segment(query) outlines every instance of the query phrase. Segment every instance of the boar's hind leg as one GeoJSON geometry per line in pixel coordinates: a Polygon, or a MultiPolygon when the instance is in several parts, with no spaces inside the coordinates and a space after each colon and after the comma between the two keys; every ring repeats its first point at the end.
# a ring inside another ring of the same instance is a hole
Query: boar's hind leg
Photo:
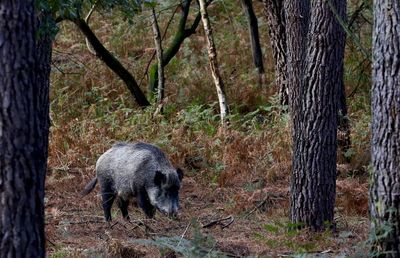
{"type": "Polygon", "coordinates": [[[143,210],[147,217],[152,218],[154,217],[155,211],[155,207],[151,204],[148,196],[146,191],[140,191],[137,198],[139,207],[143,210]]]}
{"type": "Polygon", "coordinates": [[[111,208],[116,196],[111,186],[106,184],[104,186],[103,184],[101,188],[102,198],[102,202],[104,213],[105,219],[107,222],[111,221],[111,208]]]}
{"type": "Polygon", "coordinates": [[[128,213],[128,209],[129,201],[127,200],[122,199],[124,198],[119,197],[118,200],[118,205],[120,209],[124,219],[128,220],[130,219],[128,213]]]}

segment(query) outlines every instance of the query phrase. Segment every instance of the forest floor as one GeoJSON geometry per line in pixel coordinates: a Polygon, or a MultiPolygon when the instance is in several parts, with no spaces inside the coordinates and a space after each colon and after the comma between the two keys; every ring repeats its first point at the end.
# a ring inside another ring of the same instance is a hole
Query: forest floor
{"type": "Polygon", "coordinates": [[[369,228],[369,222],[367,218],[367,179],[340,177],[337,182],[336,232],[328,231],[320,233],[290,230],[288,219],[289,203],[289,189],[287,180],[278,181],[271,185],[262,179],[249,187],[204,185],[199,174],[189,173],[185,176],[180,194],[181,211],[178,219],[170,219],[157,212],[155,219],[147,219],[139,209],[131,205],[129,210],[131,219],[130,223],[123,220],[115,203],[113,207],[113,222],[109,225],[104,222],[98,187],[88,196],[81,198],[79,193],[94,174],[93,168],[78,169],[63,171],[50,169],[46,186],[46,230],[48,257],[175,257],[181,254],[170,251],[172,248],[191,257],[228,257],[245,257],[249,256],[266,257],[279,257],[309,254],[321,257],[336,257],[361,256],[365,254],[369,228]],[[159,247],[153,245],[133,243],[138,239],[158,239],[159,247]],[[170,249],[164,247],[171,245],[170,249]],[[162,244],[160,239],[165,239],[162,244]]]}

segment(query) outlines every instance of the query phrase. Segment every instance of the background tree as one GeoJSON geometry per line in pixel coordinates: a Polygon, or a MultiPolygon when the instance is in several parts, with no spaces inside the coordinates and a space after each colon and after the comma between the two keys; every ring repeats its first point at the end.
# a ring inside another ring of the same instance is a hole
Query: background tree
{"type": "MultiPolygon", "coordinates": [[[[2,257],[45,257],[44,214],[44,179],[46,171],[48,128],[48,89],[49,61],[51,54],[49,46],[50,39],[45,37],[40,39],[37,46],[36,41],[36,30],[35,1],[5,1],[0,1],[0,36],[2,40],[0,47],[0,97],[2,105],[0,109],[0,130],[1,142],[0,165],[0,253],[2,257]]],[[[40,13],[44,16],[39,16],[39,21],[43,21],[47,13],[40,13]]]]}
{"type": "Polygon", "coordinates": [[[157,100],[160,105],[161,105],[164,98],[164,89],[165,85],[164,84],[165,80],[164,75],[163,56],[162,41],[160,32],[157,20],[157,16],[154,7],[151,8],[152,14],[152,27],[154,35],[154,39],[156,48],[156,51],[158,63],[158,89],[157,100]]]}
{"type": "Polygon", "coordinates": [[[249,35],[251,46],[253,62],[259,75],[259,84],[261,85],[265,84],[265,72],[263,62],[263,56],[260,41],[257,18],[254,12],[252,0],[241,0],[242,8],[247,19],[248,25],[249,35]]]}
{"type": "MultiPolygon", "coordinates": [[[[191,0],[184,0],[182,4],[182,8],[181,15],[179,20],[177,29],[173,37],[172,41],[169,45],[165,50],[163,54],[163,67],[167,66],[174,57],[175,57],[186,38],[188,38],[197,32],[196,30],[201,20],[201,16],[200,12],[198,12],[193,22],[189,28],[186,28],[189,12],[190,10],[191,0]]],[[[158,81],[158,64],[153,64],[149,71],[149,83],[148,90],[150,94],[154,94],[156,92],[158,81]]],[[[211,4],[212,0],[206,2],[206,7],[211,4]]]]}
{"type": "Polygon", "coordinates": [[[286,40],[285,21],[284,0],[263,0],[264,7],[264,11],[269,29],[270,43],[272,47],[273,56],[275,61],[275,83],[279,90],[280,98],[280,103],[283,105],[288,105],[288,93],[286,69],[287,63],[287,53],[286,40]]]}
{"type": "Polygon", "coordinates": [[[400,251],[400,47],[400,28],[398,22],[400,18],[400,2],[395,0],[374,0],[373,51],[373,74],[372,97],[372,182],[370,194],[371,226],[373,237],[372,253],[380,257],[400,257],[400,251]]]}
{"type": "Polygon", "coordinates": [[[346,0],[337,0],[328,2],[320,0],[309,3],[305,1],[286,1],[286,9],[287,33],[288,41],[288,69],[290,105],[293,122],[293,155],[291,193],[291,206],[290,217],[292,221],[309,227],[314,230],[321,230],[326,228],[327,223],[333,223],[336,188],[336,153],[338,109],[339,92],[343,75],[343,64],[345,37],[344,30],[336,18],[332,8],[342,19],[346,14],[346,0]]]}

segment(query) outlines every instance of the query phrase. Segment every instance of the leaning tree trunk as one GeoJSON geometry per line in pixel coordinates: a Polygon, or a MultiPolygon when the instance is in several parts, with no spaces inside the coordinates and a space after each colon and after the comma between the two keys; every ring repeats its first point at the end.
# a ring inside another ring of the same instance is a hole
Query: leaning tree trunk
{"type": "Polygon", "coordinates": [[[90,43],[99,58],[115,73],[121,78],[134,98],[136,102],[140,107],[144,108],[150,105],[149,101],[147,99],[138,85],[135,79],[129,71],[120,63],[118,59],[114,57],[112,53],[107,50],[93,32],[84,19],[80,18],[75,18],[70,20],[80,29],[80,31],[84,34],[86,38],[90,43]]]}
{"type": "Polygon", "coordinates": [[[207,42],[208,47],[208,51],[210,66],[216,89],[219,101],[220,109],[221,122],[222,126],[225,126],[227,122],[227,117],[229,113],[224,88],[223,82],[220,74],[218,65],[216,49],[213,37],[211,26],[209,20],[205,2],[205,0],[199,0],[200,7],[201,17],[203,24],[207,42]]]}
{"type": "Polygon", "coordinates": [[[269,33],[273,54],[275,61],[275,81],[277,86],[279,90],[280,97],[280,101],[282,105],[289,105],[288,93],[287,78],[286,72],[287,58],[286,36],[285,27],[285,13],[283,7],[283,0],[263,0],[264,6],[264,11],[269,29],[269,33]]]}
{"type": "Polygon", "coordinates": [[[0,50],[0,97],[1,101],[0,114],[0,135],[1,139],[0,162],[0,257],[45,257],[44,214],[44,179],[46,163],[44,144],[49,132],[41,128],[44,124],[41,120],[49,102],[41,103],[46,97],[40,88],[48,78],[42,78],[35,73],[43,69],[37,64],[38,60],[48,60],[48,57],[42,58],[37,55],[36,42],[36,22],[34,1],[2,0],[0,4],[0,33],[1,37],[0,50]]]}
{"type": "Polygon", "coordinates": [[[159,28],[157,21],[157,17],[154,8],[152,8],[152,27],[154,35],[155,47],[156,45],[156,51],[158,63],[158,89],[157,100],[161,106],[164,97],[164,84],[165,80],[164,75],[163,54],[160,31],[159,28]]]}
{"type": "MultiPolygon", "coordinates": [[[[339,16],[344,18],[346,11],[346,0],[331,0],[329,4],[323,0],[316,0],[311,2],[311,10],[307,37],[300,49],[306,49],[305,55],[305,64],[299,67],[302,73],[299,78],[295,75],[291,75],[290,67],[297,67],[297,62],[301,63],[302,59],[293,59],[293,55],[289,54],[289,81],[292,101],[291,109],[294,121],[294,140],[293,166],[291,188],[291,210],[290,214],[291,220],[295,224],[309,227],[313,230],[324,230],[329,223],[333,223],[336,186],[336,153],[338,106],[338,97],[340,86],[340,80],[343,76],[343,64],[345,37],[344,31],[331,9],[335,8],[339,16]],[[297,84],[291,84],[297,80],[297,84]]],[[[300,31],[288,35],[289,53],[293,50],[294,43],[301,44],[299,39],[290,38],[300,31]]],[[[290,18],[291,14],[288,8],[287,19],[302,20],[308,13],[290,18]]],[[[293,7],[300,2],[291,0],[293,7]]],[[[289,29],[294,26],[288,26],[289,29]]]]}
{"type": "Polygon", "coordinates": [[[373,75],[372,98],[372,162],[373,170],[370,196],[371,224],[374,237],[373,240],[372,251],[375,256],[384,257],[400,257],[400,29],[399,25],[400,19],[400,4],[398,0],[374,0],[374,9],[373,48],[373,75]]]}
{"type": "Polygon", "coordinates": [[[248,23],[249,34],[251,46],[253,61],[259,75],[259,83],[261,86],[265,84],[265,72],[263,62],[263,58],[259,35],[258,24],[257,18],[254,12],[253,7],[252,0],[241,0],[243,10],[247,19],[248,23]]]}

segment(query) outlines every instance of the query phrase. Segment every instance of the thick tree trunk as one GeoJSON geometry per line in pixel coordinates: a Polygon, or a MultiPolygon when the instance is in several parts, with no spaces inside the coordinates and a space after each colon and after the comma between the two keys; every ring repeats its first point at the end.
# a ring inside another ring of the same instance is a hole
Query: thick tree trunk
{"type": "Polygon", "coordinates": [[[303,94],[299,91],[305,87],[303,87],[306,62],[306,51],[310,11],[310,4],[309,0],[285,0],[284,2],[286,29],[285,28],[287,43],[286,41],[287,49],[287,60],[286,71],[289,97],[289,107],[291,111],[294,129],[297,132],[296,126],[301,120],[297,119],[297,115],[301,115],[301,112],[295,112],[301,109],[301,105],[300,101],[303,94]]]}
{"type": "Polygon", "coordinates": [[[43,119],[49,102],[41,103],[47,99],[46,89],[40,88],[48,83],[46,76],[48,70],[38,62],[48,60],[49,52],[41,51],[48,48],[40,45],[36,50],[36,22],[34,1],[2,0],[0,4],[0,34],[2,38],[0,45],[0,97],[1,101],[0,114],[0,137],[1,141],[0,158],[0,257],[45,257],[44,214],[44,180],[47,152],[43,149],[48,135],[43,119]],[[45,70],[45,74],[36,76],[36,72],[45,70]],[[37,56],[36,51],[40,52],[37,56]]]}
{"type": "MultiPolygon", "coordinates": [[[[38,185],[39,197],[42,201],[43,208],[39,217],[45,218],[44,208],[45,186],[45,181],[47,169],[48,146],[49,140],[50,116],[49,117],[50,107],[49,93],[50,85],[50,77],[51,67],[52,51],[53,35],[51,35],[50,31],[46,31],[37,38],[36,55],[36,81],[38,89],[37,98],[37,107],[39,119],[39,128],[41,131],[41,137],[38,137],[41,151],[41,156],[37,157],[39,165],[38,173],[41,173],[38,178],[38,185]]],[[[38,27],[41,28],[43,24],[48,24],[55,25],[51,15],[48,13],[40,13],[38,21],[38,27]]],[[[43,223],[40,227],[45,228],[44,220],[39,220],[38,223],[43,223]]],[[[41,248],[45,249],[44,240],[41,248]]]]}
{"type": "Polygon", "coordinates": [[[373,48],[373,75],[372,98],[372,161],[373,169],[372,182],[370,194],[371,228],[374,235],[372,249],[373,255],[381,257],[400,257],[400,29],[399,25],[400,19],[400,4],[398,0],[374,0],[374,9],[373,48]]]}
{"type": "Polygon", "coordinates": [[[265,82],[265,72],[263,62],[263,57],[262,52],[259,35],[258,24],[257,18],[254,12],[253,7],[252,0],[241,0],[243,10],[247,19],[248,23],[249,34],[251,46],[253,61],[259,75],[259,84],[262,86],[265,82]]]}
{"type": "Polygon", "coordinates": [[[282,105],[289,105],[288,95],[287,78],[286,72],[287,58],[286,35],[285,26],[286,28],[285,17],[285,13],[283,8],[284,4],[284,0],[263,0],[264,7],[264,11],[269,29],[269,35],[275,61],[275,81],[277,86],[279,90],[280,97],[280,101],[282,105]]]}
{"type": "MultiPolygon", "coordinates": [[[[307,39],[302,42],[298,40],[305,36],[298,33],[304,31],[307,25],[296,26],[293,19],[304,19],[301,17],[307,17],[307,13],[290,18],[291,14],[288,8],[287,20],[292,21],[288,23],[288,30],[295,29],[288,35],[289,59],[288,69],[291,106],[294,123],[294,142],[293,165],[291,188],[291,211],[290,215],[292,222],[309,227],[314,230],[322,230],[326,228],[328,223],[333,223],[336,186],[336,177],[337,125],[339,92],[343,75],[343,62],[345,38],[345,33],[331,9],[330,3],[335,8],[341,17],[345,17],[346,9],[346,0],[331,0],[329,4],[322,0],[311,1],[311,13],[307,39]],[[290,52],[303,49],[307,49],[305,54],[290,52]]],[[[293,8],[299,1],[290,1],[293,8]]]]}
{"type": "MultiPolygon", "coordinates": [[[[37,67],[36,76],[39,89],[38,99],[40,114],[40,120],[41,124],[40,128],[42,128],[44,137],[43,140],[43,149],[45,152],[45,156],[47,160],[48,144],[48,133],[50,125],[49,109],[50,107],[49,95],[50,81],[51,64],[52,56],[52,50],[53,36],[49,30],[48,26],[55,26],[54,21],[50,13],[40,13],[38,19],[38,26],[40,30],[42,26],[45,33],[40,34],[37,38],[36,57],[37,55],[37,67]]],[[[46,165],[45,172],[47,169],[47,161],[46,165]]]]}
{"type": "Polygon", "coordinates": [[[217,93],[219,102],[220,110],[221,122],[222,126],[225,126],[227,122],[227,117],[229,113],[228,109],[228,105],[226,99],[223,82],[219,71],[219,67],[217,58],[217,54],[212,32],[211,26],[209,20],[205,0],[199,0],[201,17],[204,28],[208,48],[208,52],[210,64],[210,67],[216,88],[217,93]]]}
{"type": "Polygon", "coordinates": [[[159,28],[157,21],[157,17],[154,8],[152,8],[152,27],[154,35],[154,39],[156,48],[156,51],[158,63],[158,89],[157,100],[161,105],[164,98],[164,84],[165,80],[164,75],[163,54],[160,31],[159,28]]]}
{"type": "Polygon", "coordinates": [[[112,70],[122,79],[131,93],[138,105],[142,107],[146,107],[150,105],[150,104],[141,90],[133,76],[126,69],[102,44],[87,24],[84,19],[77,18],[70,20],[75,23],[90,43],[95,51],[98,57],[112,70]]]}

